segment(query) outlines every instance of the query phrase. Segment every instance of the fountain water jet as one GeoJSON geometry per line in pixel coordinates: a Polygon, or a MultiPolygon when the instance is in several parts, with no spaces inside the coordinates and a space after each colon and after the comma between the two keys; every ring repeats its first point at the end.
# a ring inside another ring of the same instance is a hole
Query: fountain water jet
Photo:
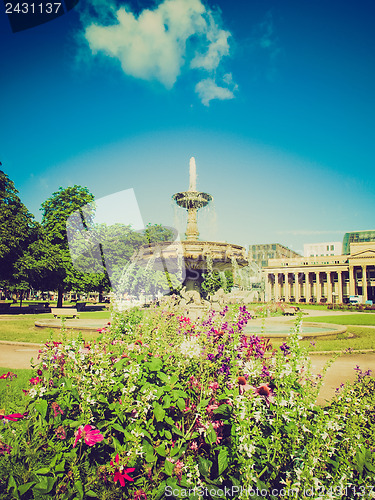
{"type": "Polygon", "coordinates": [[[162,258],[168,271],[179,272],[177,263],[182,253],[185,265],[186,276],[183,283],[189,296],[196,306],[201,304],[201,284],[203,280],[202,276],[207,270],[222,272],[235,266],[236,270],[248,264],[245,248],[241,246],[222,242],[200,241],[197,220],[198,210],[208,205],[213,199],[210,194],[197,191],[196,184],[196,168],[195,159],[191,157],[189,169],[190,176],[189,183],[189,190],[174,194],[172,198],[178,206],[187,210],[187,225],[185,235],[186,239],[178,242],[161,242],[142,247],[134,257],[139,262],[148,260],[155,252],[157,247],[161,249],[162,258]]]}

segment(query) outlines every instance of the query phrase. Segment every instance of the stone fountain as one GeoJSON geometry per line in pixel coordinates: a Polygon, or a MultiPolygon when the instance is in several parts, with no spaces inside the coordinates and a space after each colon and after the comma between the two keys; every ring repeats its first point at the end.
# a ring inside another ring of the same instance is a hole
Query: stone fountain
{"type": "Polygon", "coordinates": [[[180,207],[187,210],[187,226],[185,235],[186,239],[182,241],[159,243],[141,247],[136,257],[136,261],[155,259],[155,252],[160,258],[165,270],[177,272],[177,263],[183,258],[185,269],[185,278],[183,282],[184,287],[181,293],[183,305],[193,306],[201,306],[205,304],[201,297],[201,284],[203,280],[203,274],[209,270],[221,272],[234,267],[238,268],[248,265],[246,251],[242,246],[221,242],[200,241],[198,227],[198,210],[208,205],[213,199],[209,193],[197,191],[196,184],[196,169],[195,158],[190,158],[190,181],[188,190],[174,194],[172,198],[180,207]]]}

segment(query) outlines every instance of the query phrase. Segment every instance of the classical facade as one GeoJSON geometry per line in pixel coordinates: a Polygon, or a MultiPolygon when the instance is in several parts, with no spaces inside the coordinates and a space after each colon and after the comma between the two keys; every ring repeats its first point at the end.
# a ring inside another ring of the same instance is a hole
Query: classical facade
{"type": "Polygon", "coordinates": [[[350,296],[358,295],[363,297],[363,301],[371,300],[375,301],[375,242],[350,244],[350,254],[345,255],[306,257],[283,259],[270,259],[267,267],[263,269],[265,280],[265,297],[266,301],[304,302],[309,303],[321,302],[334,303],[341,303],[349,301],[350,296]]]}

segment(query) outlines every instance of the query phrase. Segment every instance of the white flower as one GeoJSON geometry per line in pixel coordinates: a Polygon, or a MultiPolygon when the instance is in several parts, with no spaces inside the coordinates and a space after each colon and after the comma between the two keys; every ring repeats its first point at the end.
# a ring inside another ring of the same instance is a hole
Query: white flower
{"type": "Polygon", "coordinates": [[[44,387],[41,387],[39,391],[39,396],[42,397],[42,395],[48,390],[44,387]]]}
{"type": "Polygon", "coordinates": [[[29,396],[33,398],[34,397],[37,395],[37,391],[33,388],[32,387],[29,391],[29,396]]]}
{"type": "Polygon", "coordinates": [[[244,365],[243,369],[244,373],[250,376],[251,377],[256,377],[260,375],[262,369],[260,361],[256,360],[248,360],[244,365]]]}
{"type": "Polygon", "coordinates": [[[199,345],[198,340],[194,338],[189,341],[190,340],[186,340],[181,344],[180,349],[182,354],[187,357],[191,358],[195,357],[199,357],[201,353],[201,349],[199,345]]]}

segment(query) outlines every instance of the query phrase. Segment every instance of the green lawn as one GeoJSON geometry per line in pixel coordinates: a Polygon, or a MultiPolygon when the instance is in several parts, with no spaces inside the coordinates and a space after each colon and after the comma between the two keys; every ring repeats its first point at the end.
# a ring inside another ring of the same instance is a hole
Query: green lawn
{"type": "Polygon", "coordinates": [[[0,409],[3,409],[6,415],[7,414],[23,412],[23,404],[24,394],[21,389],[27,389],[30,385],[29,380],[33,375],[33,370],[29,369],[12,369],[0,367],[0,376],[9,372],[15,373],[17,377],[11,380],[7,379],[0,379],[0,409]]]}
{"type": "Polygon", "coordinates": [[[355,314],[349,314],[333,316],[322,316],[312,317],[308,319],[308,321],[317,322],[338,324],[345,325],[356,325],[371,326],[375,326],[375,315],[369,314],[357,313],[355,314]]]}
{"type": "MultiPolygon", "coordinates": [[[[371,349],[375,350],[375,329],[361,326],[349,326],[346,333],[329,336],[319,337],[309,337],[300,341],[302,347],[306,347],[310,352],[323,351],[345,351],[346,349],[357,350],[364,350],[371,349]]],[[[273,347],[277,348],[284,342],[288,343],[288,341],[279,339],[280,340],[271,340],[273,347]]]]}
{"type": "MultiPolygon", "coordinates": [[[[52,338],[57,341],[62,339],[62,335],[59,329],[40,328],[35,326],[35,321],[49,318],[53,318],[52,314],[38,314],[36,315],[21,315],[7,316],[6,319],[0,316],[0,340],[3,341],[26,342],[35,343],[44,343],[52,338]]],[[[84,332],[83,333],[84,339],[91,340],[97,338],[98,334],[97,332],[84,332]]],[[[111,313],[107,312],[105,316],[98,316],[103,319],[103,327],[109,318],[111,313]]],[[[97,312],[89,313],[83,313],[86,317],[97,318],[96,314],[102,314],[97,312]]],[[[68,338],[75,336],[77,332],[68,332],[68,338]]]]}

